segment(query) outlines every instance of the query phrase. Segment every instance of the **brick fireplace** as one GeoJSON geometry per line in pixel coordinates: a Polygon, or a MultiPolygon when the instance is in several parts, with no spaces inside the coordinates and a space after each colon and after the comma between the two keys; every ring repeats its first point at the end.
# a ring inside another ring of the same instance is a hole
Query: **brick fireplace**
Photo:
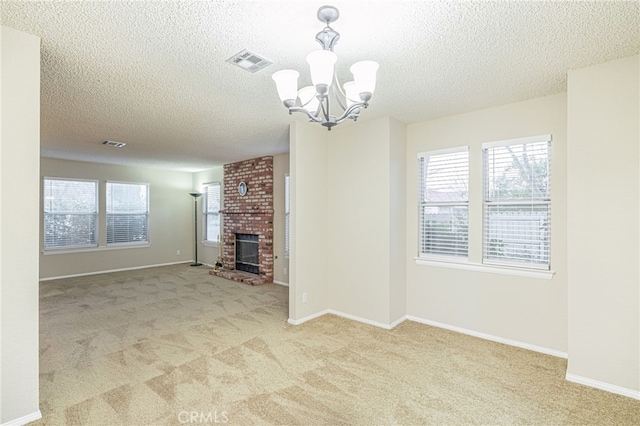
{"type": "Polygon", "coordinates": [[[269,156],[224,165],[223,192],[223,210],[221,210],[223,227],[222,234],[222,258],[223,268],[219,271],[211,271],[212,274],[254,285],[273,282],[273,157],[269,156]],[[238,244],[246,244],[247,238],[256,239],[258,248],[257,261],[253,260],[249,263],[257,266],[249,268],[243,267],[244,272],[236,268],[236,241],[239,237],[238,244]],[[246,184],[246,193],[242,196],[239,190],[241,183],[246,184]],[[248,269],[254,273],[257,268],[257,274],[248,272],[248,269]]]}

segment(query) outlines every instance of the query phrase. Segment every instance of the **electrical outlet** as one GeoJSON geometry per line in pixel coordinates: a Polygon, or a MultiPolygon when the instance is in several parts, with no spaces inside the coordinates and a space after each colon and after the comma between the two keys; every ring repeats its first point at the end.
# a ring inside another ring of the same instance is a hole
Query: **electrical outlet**
{"type": "Polygon", "coordinates": [[[180,256],[181,255],[181,251],[179,250],[177,250],[176,253],[177,256],[180,256]]]}
{"type": "Polygon", "coordinates": [[[305,292],[303,293],[302,294],[302,303],[307,303],[308,298],[307,297],[307,293],[305,292]]]}

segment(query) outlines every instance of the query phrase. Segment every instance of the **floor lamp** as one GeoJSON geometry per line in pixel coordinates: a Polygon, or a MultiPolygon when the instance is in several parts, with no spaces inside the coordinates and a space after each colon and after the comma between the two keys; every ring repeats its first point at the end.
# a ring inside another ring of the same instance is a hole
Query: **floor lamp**
{"type": "Polygon", "coordinates": [[[198,262],[197,239],[198,234],[197,227],[197,217],[198,213],[197,206],[197,199],[203,194],[195,192],[189,193],[194,199],[194,237],[195,257],[194,262],[189,266],[200,266],[203,264],[198,262]]]}

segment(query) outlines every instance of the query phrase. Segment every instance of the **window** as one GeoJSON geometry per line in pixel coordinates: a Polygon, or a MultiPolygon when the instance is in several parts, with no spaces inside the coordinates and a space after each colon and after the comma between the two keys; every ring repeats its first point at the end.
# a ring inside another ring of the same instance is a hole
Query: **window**
{"type": "Polygon", "coordinates": [[[419,228],[420,232],[419,241],[419,257],[437,257],[444,256],[451,259],[468,257],[468,201],[469,155],[467,147],[452,150],[440,151],[420,154],[418,158],[419,190],[419,228]]]}
{"type": "Polygon", "coordinates": [[[550,269],[550,217],[551,187],[550,183],[551,135],[483,144],[484,176],[484,210],[483,263],[545,269],[550,269]]]}
{"type": "Polygon", "coordinates": [[[106,203],[107,237],[106,241],[107,245],[138,243],[148,243],[148,226],[149,202],[148,198],[149,188],[148,184],[107,182],[106,191],[106,203]]]}
{"type": "Polygon", "coordinates": [[[290,250],[290,176],[285,174],[285,256],[289,256],[290,250]]]}
{"type": "Polygon", "coordinates": [[[221,197],[221,187],[220,183],[213,183],[204,186],[203,213],[205,217],[204,223],[207,225],[204,228],[204,240],[208,242],[218,242],[220,239],[221,225],[220,221],[221,197]]]}
{"type": "Polygon", "coordinates": [[[45,178],[43,194],[44,218],[44,249],[96,247],[98,244],[98,197],[97,193],[98,187],[98,181],[45,178]]]}

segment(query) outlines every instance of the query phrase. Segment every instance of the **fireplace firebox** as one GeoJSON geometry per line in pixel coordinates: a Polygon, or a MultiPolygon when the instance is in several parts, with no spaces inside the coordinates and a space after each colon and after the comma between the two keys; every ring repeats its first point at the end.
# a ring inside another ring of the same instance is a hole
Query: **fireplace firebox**
{"type": "Polygon", "coordinates": [[[235,269],[238,270],[254,274],[259,274],[259,236],[252,234],[236,234],[235,239],[235,269]]]}

